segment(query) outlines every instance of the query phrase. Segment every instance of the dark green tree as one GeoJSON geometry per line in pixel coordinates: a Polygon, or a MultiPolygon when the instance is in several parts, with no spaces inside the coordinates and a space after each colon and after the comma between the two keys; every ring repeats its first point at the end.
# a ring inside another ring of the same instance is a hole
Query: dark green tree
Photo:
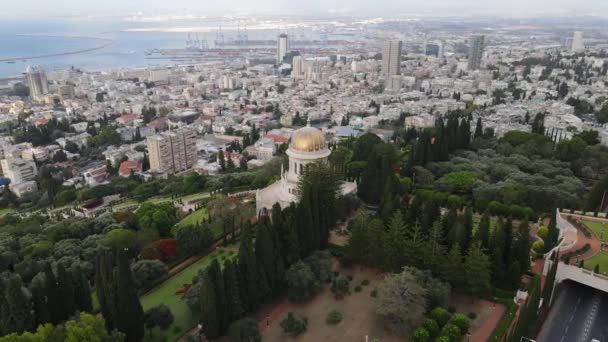
{"type": "Polygon", "coordinates": [[[269,288],[268,284],[264,282],[265,278],[260,279],[260,273],[259,268],[253,247],[251,227],[248,220],[241,234],[241,241],[238,254],[238,262],[239,282],[241,289],[241,297],[245,311],[253,311],[257,309],[262,302],[264,298],[269,292],[269,288]]]}
{"type": "Polygon", "coordinates": [[[124,333],[126,342],[135,342],[142,341],[144,334],[144,313],[137,293],[127,255],[125,251],[119,251],[117,256],[116,275],[117,275],[114,286],[116,287],[116,310],[119,314],[119,320],[116,322],[117,326],[117,330],[124,333]]]}
{"type": "Polygon", "coordinates": [[[255,242],[255,252],[261,274],[261,276],[266,278],[271,290],[275,294],[279,293],[283,287],[283,283],[285,272],[285,267],[277,245],[275,246],[276,241],[274,238],[273,229],[269,219],[267,216],[261,216],[258,224],[255,242]]]}
{"type": "Polygon", "coordinates": [[[544,135],[545,131],[544,122],[545,118],[545,114],[543,113],[538,113],[535,117],[532,124],[532,133],[544,135]]]}
{"type": "Polygon", "coordinates": [[[57,263],[57,280],[59,283],[59,293],[62,303],[63,319],[66,319],[73,315],[77,310],[75,299],[75,287],[73,278],[71,273],[69,273],[61,263],[57,263]]]}
{"type": "Polygon", "coordinates": [[[38,325],[50,322],[51,319],[49,309],[47,302],[46,289],[46,285],[44,279],[43,273],[40,273],[41,277],[35,277],[30,285],[30,291],[32,295],[32,301],[35,314],[36,321],[36,325],[38,325]]]}
{"type": "Polygon", "coordinates": [[[225,286],[221,268],[219,263],[216,258],[211,263],[206,272],[206,278],[209,278],[215,292],[216,312],[218,323],[220,328],[220,332],[224,332],[228,327],[230,320],[230,313],[228,309],[228,305],[226,291],[226,286],[225,286]]]}
{"type": "Polygon", "coordinates": [[[473,233],[473,214],[471,208],[467,207],[465,210],[461,219],[462,220],[463,234],[463,243],[462,247],[463,249],[463,253],[468,250],[471,245],[473,233]]]}
{"type": "Polygon", "coordinates": [[[65,319],[64,312],[62,306],[62,302],[61,293],[59,287],[59,283],[55,276],[50,263],[46,267],[44,272],[45,274],[45,278],[47,302],[50,318],[50,322],[54,324],[58,324],[65,319]]]}
{"type": "Polygon", "coordinates": [[[96,266],[96,288],[102,314],[106,321],[106,328],[110,331],[115,329],[125,334],[125,341],[130,342],[135,342],[142,341],[144,334],[144,313],[139,300],[133,278],[126,251],[119,250],[117,251],[108,251],[98,256],[96,266]]]}
{"type": "Polygon", "coordinates": [[[443,276],[455,289],[459,289],[461,290],[465,288],[467,279],[460,247],[459,245],[453,245],[450,250],[448,254],[444,263],[443,263],[441,272],[443,276]]]}
{"type": "Polygon", "coordinates": [[[478,118],[476,125],[474,136],[475,139],[483,137],[483,127],[481,118],[478,118]]]}
{"type": "Polygon", "coordinates": [[[218,162],[222,172],[226,170],[226,162],[223,150],[220,149],[217,156],[218,162]]]}
{"type": "Polygon", "coordinates": [[[6,311],[0,311],[3,315],[0,317],[2,330],[6,334],[14,332],[19,333],[26,331],[32,331],[35,327],[35,320],[33,307],[29,295],[29,291],[24,288],[21,278],[15,274],[9,274],[4,289],[0,286],[0,290],[5,290],[1,294],[5,299],[4,305],[6,305],[6,311]]]}
{"type": "Polygon", "coordinates": [[[238,319],[244,315],[245,311],[242,304],[239,280],[236,271],[236,263],[229,260],[224,263],[223,274],[226,298],[226,302],[228,313],[228,320],[233,321],[238,319]]]}
{"type": "Polygon", "coordinates": [[[551,256],[551,265],[548,273],[545,279],[545,284],[542,293],[543,305],[546,309],[550,307],[554,289],[557,271],[558,265],[558,259],[557,255],[554,251],[551,256]]]}
{"type": "Polygon", "coordinates": [[[491,286],[491,268],[489,258],[483,251],[479,243],[475,243],[471,247],[466,255],[464,265],[466,281],[465,281],[467,292],[474,296],[481,296],[489,293],[491,286]]]}
{"type": "Polygon", "coordinates": [[[488,212],[484,212],[480,220],[475,236],[475,240],[481,243],[482,248],[489,250],[490,224],[490,216],[488,212]]]}
{"type": "Polygon", "coordinates": [[[230,325],[229,332],[229,337],[232,342],[261,342],[262,340],[260,332],[258,323],[255,319],[249,318],[244,318],[234,322],[230,325]]]}
{"type": "Polygon", "coordinates": [[[364,172],[358,188],[358,194],[364,201],[370,204],[380,204],[386,180],[390,177],[396,177],[392,168],[396,158],[396,152],[393,145],[383,143],[375,145],[369,157],[367,166],[364,172]]]}
{"type": "Polygon", "coordinates": [[[216,293],[216,284],[214,284],[211,276],[209,276],[209,272],[205,272],[205,276],[203,277],[200,297],[201,313],[201,321],[206,338],[214,339],[221,336],[222,332],[221,322],[222,318],[219,309],[219,302],[216,293]]]}
{"type": "Polygon", "coordinates": [[[79,264],[73,266],[71,271],[75,286],[75,298],[76,310],[79,312],[91,312],[93,308],[91,294],[91,290],[89,282],[85,273],[81,268],[79,264]]]}

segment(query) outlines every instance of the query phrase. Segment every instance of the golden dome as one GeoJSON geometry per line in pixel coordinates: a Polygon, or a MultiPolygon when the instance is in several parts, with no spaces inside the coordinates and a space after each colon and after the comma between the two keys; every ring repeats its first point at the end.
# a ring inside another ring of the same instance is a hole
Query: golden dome
{"type": "Polygon", "coordinates": [[[293,133],[289,147],[291,149],[298,152],[312,152],[326,150],[327,146],[324,133],[318,129],[308,126],[297,130],[293,133]]]}

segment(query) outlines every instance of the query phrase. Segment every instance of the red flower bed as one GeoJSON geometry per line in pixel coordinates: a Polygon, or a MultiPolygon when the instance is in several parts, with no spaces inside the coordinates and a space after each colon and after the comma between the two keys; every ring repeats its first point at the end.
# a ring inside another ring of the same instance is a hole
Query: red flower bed
{"type": "Polygon", "coordinates": [[[145,259],[153,259],[160,260],[166,262],[174,259],[176,255],[177,251],[177,244],[175,239],[162,239],[153,242],[144,247],[141,253],[141,257],[145,259]]]}

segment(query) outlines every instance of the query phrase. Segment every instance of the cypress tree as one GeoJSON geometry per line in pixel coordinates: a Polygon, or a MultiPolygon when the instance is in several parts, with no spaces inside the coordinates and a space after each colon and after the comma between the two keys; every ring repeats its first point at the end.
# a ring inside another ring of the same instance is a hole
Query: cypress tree
{"type": "Polygon", "coordinates": [[[61,295],[58,282],[53,271],[50,263],[46,265],[45,272],[46,294],[50,318],[50,322],[56,325],[65,319],[62,303],[61,295]]]}
{"type": "Polygon", "coordinates": [[[284,218],[283,211],[279,203],[278,202],[273,205],[271,212],[271,216],[272,226],[277,235],[278,239],[278,247],[281,258],[286,262],[288,262],[289,235],[290,235],[287,223],[286,223],[284,218]]]}
{"type": "Polygon", "coordinates": [[[227,329],[230,322],[229,319],[230,313],[227,308],[226,288],[223,277],[221,268],[219,263],[217,260],[213,260],[209,267],[207,271],[207,275],[210,279],[214,287],[215,293],[215,299],[217,306],[216,311],[221,333],[227,329]]]}
{"type": "Polygon", "coordinates": [[[475,296],[480,296],[488,293],[490,289],[491,275],[491,268],[489,258],[482,250],[479,243],[477,243],[472,245],[467,254],[465,259],[464,266],[466,278],[466,284],[467,292],[475,296]]]}
{"type": "Polygon", "coordinates": [[[556,246],[559,238],[559,230],[557,227],[557,216],[555,215],[559,215],[556,210],[555,212],[552,216],[550,222],[548,226],[548,231],[547,238],[545,244],[545,250],[549,251],[550,250],[556,246]]]}
{"type": "Polygon", "coordinates": [[[465,272],[461,251],[459,245],[453,245],[450,250],[443,265],[442,270],[443,277],[456,289],[463,289],[466,281],[465,272]]]}
{"type": "Polygon", "coordinates": [[[385,182],[383,194],[381,199],[379,211],[380,217],[384,222],[388,222],[397,208],[395,199],[394,188],[392,181],[392,178],[388,177],[385,182]]]}
{"type": "MultiPolygon", "coordinates": [[[[372,204],[379,204],[382,196],[386,179],[393,174],[392,165],[397,156],[394,146],[389,144],[381,143],[374,146],[369,156],[367,166],[364,171],[361,181],[358,188],[358,195],[366,202],[372,204]]],[[[421,162],[417,162],[417,166],[423,163],[421,162]]]]}
{"type": "Polygon", "coordinates": [[[478,118],[476,125],[474,136],[475,139],[479,138],[483,136],[483,129],[482,122],[481,118],[478,118]]]}
{"type": "MultiPolygon", "coordinates": [[[[407,256],[405,253],[404,242],[409,238],[407,229],[400,211],[395,211],[388,224],[385,229],[386,231],[383,235],[382,249],[384,257],[380,259],[384,261],[384,267],[390,270],[399,270],[404,265],[407,260],[407,256]]],[[[378,257],[380,256],[372,256],[372,258],[378,257]]]]}
{"type": "Polygon", "coordinates": [[[461,126],[462,134],[462,140],[461,147],[465,149],[468,149],[470,145],[471,139],[471,131],[470,122],[467,120],[462,120],[461,126]]]}
{"type": "Polygon", "coordinates": [[[102,315],[105,320],[105,326],[108,331],[114,331],[117,327],[117,322],[119,319],[117,311],[117,302],[115,287],[113,285],[115,281],[114,262],[114,253],[107,252],[97,257],[95,278],[96,290],[102,315]]]}
{"type": "Polygon", "coordinates": [[[120,318],[117,322],[117,329],[125,334],[125,342],[138,342],[143,340],[144,332],[144,313],[137,293],[128,259],[125,252],[119,251],[117,257],[117,275],[115,287],[116,287],[117,309],[120,318]]]}
{"type": "Polygon", "coordinates": [[[220,149],[218,152],[218,162],[220,167],[222,171],[225,171],[226,169],[226,164],[225,157],[223,152],[224,151],[220,149]]]}
{"type": "Polygon", "coordinates": [[[142,341],[144,334],[144,328],[143,311],[137,294],[127,256],[122,250],[115,252],[107,252],[99,256],[97,261],[96,276],[96,287],[102,314],[106,321],[106,328],[110,331],[115,329],[125,334],[125,342],[137,342],[142,341]]]}
{"type": "Polygon", "coordinates": [[[414,198],[408,210],[407,211],[407,216],[405,221],[409,224],[413,224],[415,222],[420,220],[422,215],[421,215],[423,204],[422,200],[420,196],[414,196],[414,198]]]}
{"type": "Polygon", "coordinates": [[[256,310],[261,302],[260,292],[262,291],[263,284],[259,284],[259,273],[257,263],[253,249],[250,223],[247,222],[241,235],[241,241],[238,254],[239,283],[241,288],[241,298],[243,301],[243,306],[247,312],[256,310]]]}
{"type": "Polygon", "coordinates": [[[521,271],[520,274],[527,271],[529,269],[530,263],[529,252],[531,247],[530,242],[530,235],[529,224],[527,218],[522,220],[517,229],[517,233],[512,246],[512,263],[517,262],[521,271]]]}
{"type": "Polygon", "coordinates": [[[505,240],[504,241],[504,265],[510,265],[513,257],[513,225],[512,218],[509,216],[505,222],[504,233],[505,240]]]}
{"type": "Polygon", "coordinates": [[[504,280],[505,272],[506,267],[504,262],[505,238],[505,225],[502,219],[500,219],[494,231],[491,236],[489,244],[489,248],[491,255],[491,262],[493,270],[492,274],[493,276],[494,285],[498,285],[504,280]]]}
{"type": "Polygon", "coordinates": [[[47,301],[46,284],[43,277],[35,276],[30,285],[30,291],[32,295],[32,301],[35,313],[36,325],[38,325],[50,322],[51,318],[47,301]]]}
{"type": "Polygon", "coordinates": [[[74,314],[77,310],[75,299],[75,289],[73,279],[71,274],[67,272],[63,264],[59,263],[57,265],[57,280],[59,283],[59,295],[62,300],[63,320],[67,319],[74,314]]]}
{"type": "Polygon", "coordinates": [[[490,224],[490,216],[488,212],[484,212],[480,220],[476,233],[475,240],[481,243],[481,245],[485,250],[489,249],[490,224]]]}
{"type": "Polygon", "coordinates": [[[19,334],[25,331],[33,331],[35,327],[35,319],[33,313],[32,303],[30,300],[28,291],[23,287],[23,283],[20,277],[15,274],[9,274],[7,281],[4,295],[5,297],[7,309],[7,316],[3,317],[4,321],[5,329],[10,333],[14,332],[19,334]]]}
{"type": "Polygon", "coordinates": [[[429,199],[424,203],[422,216],[421,221],[421,230],[424,235],[428,235],[434,222],[440,218],[441,216],[439,205],[433,200],[429,199]]]}
{"type": "Polygon", "coordinates": [[[221,318],[218,311],[219,307],[218,298],[217,300],[215,285],[212,278],[207,270],[204,277],[200,295],[201,315],[201,321],[203,328],[203,330],[207,338],[214,339],[221,336],[221,318]]]}
{"type": "Polygon", "coordinates": [[[226,306],[228,314],[228,320],[231,322],[236,320],[240,318],[244,315],[244,311],[242,303],[238,279],[234,261],[228,260],[224,265],[223,274],[226,297],[226,306]]]}
{"type": "Polygon", "coordinates": [[[270,227],[267,217],[262,217],[259,222],[255,242],[255,252],[261,276],[266,278],[271,289],[274,294],[278,293],[281,289],[284,276],[284,268],[280,256],[275,254],[274,242],[271,234],[270,227]]]}
{"type": "Polygon", "coordinates": [[[464,213],[462,218],[463,234],[463,253],[468,250],[471,245],[472,238],[473,232],[473,217],[471,208],[467,206],[464,213]]]}
{"type": "Polygon", "coordinates": [[[286,229],[287,243],[286,262],[286,266],[290,266],[297,262],[300,258],[300,254],[302,250],[301,243],[298,237],[298,225],[296,221],[296,208],[294,203],[291,203],[290,207],[286,208],[285,212],[286,220],[286,229]]]}
{"type": "Polygon", "coordinates": [[[319,243],[318,231],[318,227],[313,227],[312,214],[310,206],[309,196],[307,191],[306,195],[297,206],[297,233],[300,249],[300,257],[306,257],[314,250],[314,246],[319,243]]]}
{"type": "Polygon", "coordinates": [[[11,333],[9,323],[9,307],[6,296],[6,289],[5,282],[2,276],[0,276],[0,335],[4,336],[11,333]]]}
{"type": "Polygon", "coordinates": [[[445,259],[445,253],[446,251],[442,237],[442,225],[439,219],[433,225],[429,234],[425,249],[427,252],[427,256],[424,260],[424,267],[434,272],[439,273],[439,267],[445,259]]]}
{"type": "Polygon", "coordinates": [[[558,260],[557,256],[554,251],[551,256],[551,260],[552,264],[551,265],[548,273],[546,277],[545,285],[543,289],[542,296],[543,300],[543,304],[547,309],[550,305],[550,302],[552,298],[553,288],[555,284],[557,270],[558,264],[558,260]]]}
{"type": "Polygon", "coordinates": [[[72,276],[74,280],[75,284],[75,299],[77,311],[82,312],[92,312],[92,302],[90,285],[86,276],[82,271],[79,264],[76,264],[72,270],[72,276]]]}

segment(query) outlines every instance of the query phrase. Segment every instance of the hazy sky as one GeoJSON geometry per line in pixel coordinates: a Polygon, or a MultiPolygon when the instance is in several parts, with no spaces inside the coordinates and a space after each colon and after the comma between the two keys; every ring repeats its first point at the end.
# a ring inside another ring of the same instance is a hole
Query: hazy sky
{"type": "Polygon", "coordinates": [[[477,15],[481,14],[510,16],[551,15],[591,15],[608,16],[608,0],[1,0],[0,13],[41,16],[52,15],[86,14],[95,15],[118,14],[131,13],[135,11],[165,13],[184,13],[190,11],[199,14],[214,14],[269,13],[312,14],[333,13],[381,15],[389,16],[400,13],[415,13],[445,15],[477,15]]]}

